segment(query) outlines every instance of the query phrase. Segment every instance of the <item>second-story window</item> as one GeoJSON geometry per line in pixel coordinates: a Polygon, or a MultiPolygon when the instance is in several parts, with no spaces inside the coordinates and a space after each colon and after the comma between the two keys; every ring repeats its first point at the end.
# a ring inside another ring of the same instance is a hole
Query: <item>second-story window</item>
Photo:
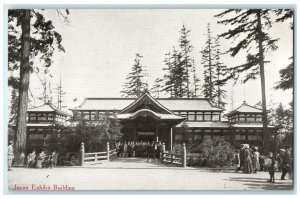
{"type": "Polygon", "coordinates": [[[219,121],[220,119],[220,115],[217,111],[216,113],[213,113],[212,118],[213,121],[219,121]]]}
{"type": "Polygon", "coordinates": [[[263,115],[259,114],[257,115],[256,116],[256,121],[261,122],[262,120],[262,116],[263,115]]]}
{"type": "Polygon", "coordinates": [[[210,121],[213,119],[211,118],[212,116],[211,112],[204,112],[204,120],[206,121],[210,121]]]}
{"type": "Polygon", "coordinates": [[[197,112],[196,119],[198,121],[203,121],[203,112],[197,112]]]}
{"type": "Polygon", "coordinates": [[[239,117],[239,121],[246,121],[246,119],[245,114],[240,114],[239,117]]]}
{"type": "Polygon", "coordinates": [[[188,120],[190,121],[194,121],[195,120],[195,116],[194,112],[189,112],[188,115],[188,120]]]}
{"type": "Polygon", "coordinates": [[[254,114],[247,114],[247,121],[253,122],[254,120],[255,122],[255,118],[254,114]]]}

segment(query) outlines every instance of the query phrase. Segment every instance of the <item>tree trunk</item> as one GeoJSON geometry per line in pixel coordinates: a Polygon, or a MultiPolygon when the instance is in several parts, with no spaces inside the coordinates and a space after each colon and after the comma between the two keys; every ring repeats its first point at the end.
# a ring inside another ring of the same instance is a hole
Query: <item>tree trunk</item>
{"type": "Polygon", "coordinates": [[[268,132],[267,123],[267,114],[266,103],[265,84],[264,64],[264,59],[263,44],[262,46],[263,39],[261,21],[261,10],[258,10],[257,13],[258,27],[257,25],[258,33],[259,51],[259,58],[260,74],[261,82],[262,100],[262,105],[263,111],[262,118],[263,122],[263,126],[262,143],[264,147],[264,139],[268,132]]]}
{"type": "Polygon", "coordinates": [[[28,93],[30,73],[29,57],[30,53],[30,10],[22,10],[22,21],[21,25],[22,31],[21,39],[22,45],[21,55],[20,72],[19,98],[18,108],[17,121],[17,133],[15,142],[16,152],[16,158],[18,158],[21,153],[25,153],[26,143],[27,118],[28,98],[28,93]]]}

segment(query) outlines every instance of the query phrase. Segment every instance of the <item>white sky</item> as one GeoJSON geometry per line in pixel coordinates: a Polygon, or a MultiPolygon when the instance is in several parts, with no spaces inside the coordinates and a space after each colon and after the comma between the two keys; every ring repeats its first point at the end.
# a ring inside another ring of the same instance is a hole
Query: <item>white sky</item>
{"type": "MultiPolygon", "coordinates": [[[[198,71],[198,77],[203,78],[200,52],[203,48],[206,40],[207,23],[211,23],[211,28],[214,36],[228,29],[224,25],[216,25],[216,20],[213,16],[221,11],[215,9],[206,10],[202,9],[186,10],[166,10],[162,9],[158,10],[128,10],[124,9],[116,10],[84,10],[70,10],[70,22],[67,26],[54,10],[48,10],[47,15],[52,19],[57,31],[62,35],[63,39],[62,45],[66,48],[66,53],[55,53],[53,58],[54,62],[50,69],[53,76],[52,83],[58,83],[61,74],[63,90],[66,92],[63,105],[67,105],[69,108],[79,105],[85,97],[120,97],[120,91],[127,75],[130,71],[136,52],[144,56],[141,61],[150,76],[147,81],[151,86],[155,78],[163,76],[163,63],[164,55],[173,45],[178,46],[179,31],[184,23],[191,32],[190,37],[191,43],[194,47],[192,55],[195,59],[196,70],[198,71]],[[73,98],[78,98],[77,102],[73,102],[73,98]]],[[[292,99],[292,91],[277,91],[272,88],[279,79],[279,70],[287,66],[291,62],[287,59],[292,56],[293,48],[292,32],[288,23],[280,23],[273,26],[269,33],[276,38],[280,38],[278,43],[279,49],[268,54],[267,59],[272,62],[265,65],[267,101],[277,103],[281,102],[286,106],[292,99]]],[[[228,96],[229,110],[230,106],[231,91],[233,91],[234,107],[239,106],[244,100],[253,105],[261,100],[260,80],[251,80],[245,85],[238,84],[233,87],[230,81],[226,87],[228,96]]],[[[30,88],[35,96],[39,96],[42,91],[40,82],[34,72],[31,77],[30,88]]],[[[244,61],[245,53],[232,58],[226,55],[222,60],[227,66],[234,66],[244,61]]],[[[228,49],[231,43],[223,40],[220,43],[223,50],[228,49]]]]}

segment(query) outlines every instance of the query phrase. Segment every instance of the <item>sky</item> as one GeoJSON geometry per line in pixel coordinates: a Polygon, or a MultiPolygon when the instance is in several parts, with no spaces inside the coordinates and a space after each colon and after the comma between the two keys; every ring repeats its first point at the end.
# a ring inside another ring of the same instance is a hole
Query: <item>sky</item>
{"type": "MultiPolygon", "coordinates": [[[[155,78],[164,76],[163,65],[164,54],[171,50],[173,46],[178,47],[179,32],[183,24],[191,31],[189,39],[194,48],[191,55],[195,60],[196,71],[199,78],[203,80],[203,69],[200,51],[204,49],[207,36],[207,24],[210,23],[213,37],[230,28],[223,25],[217,24],[217,19],[213,16],[223,11],[215,9],[140,9],[111,9],[94,9],[76,9],[70,10],[69,23],[65,23],[63,19],[57,15],[56,10],[46,10],[45,15],[47,19],[51,19],[57,31],[61,34],[63,39],[62,44],[66,50],[65,53],[55,52],[53,58],[53,64],[50,69],[52,78],[47,77],[54,88],[61,78],[63,90],[67,94],[63,95],[63,106],[70,108],[77,106],[87,97],[121,97],[122,85],[133,64],[136,52],[143,56],[141,62],[145,67],[149,76],[147,81],[151,88],[155,78]]],[[[265,58],[270,61],[265,67],[267,103],[271,102],[275,104],[282,103],[287,106],[292,99],[292,91],[273,90],[274,85],[279,79],[279,70],[287,66],[290,62],[289,58],[293,55],[293,33],[289,26],[289,22],[276,24],[268,31],[273,38],[280,38],[277,51],[268,53],[265,58]]],[[[233,108],[240,106],[244,100],[250,105],[254,105],[261,100],[260,78],[252,80],[243,85],[239,81],[235,86],[230,80],[225,87],[227,91],[227,112],[231,109],[231,98],[233,98],[233,108]]],[[[226,55],[220,58],[224,64],[231,67],[242,63],[245,59],[245,52],[233,57],[226,55]]],[[[41,83],[36,74],[32,73],[30,81],[30,88],[34,97],[40,96],[42,92],[41,83]]],[[[220,40],[221,50],[225,51],[232,45],[231,41],[225,40],[220,40]]],[[[43,79],[43,73],[38,75],[43,79]]]]}

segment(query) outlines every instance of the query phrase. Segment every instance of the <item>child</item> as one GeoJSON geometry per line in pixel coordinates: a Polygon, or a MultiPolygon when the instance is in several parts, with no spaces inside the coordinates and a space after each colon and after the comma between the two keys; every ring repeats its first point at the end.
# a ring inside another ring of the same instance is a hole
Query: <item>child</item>
{"type": "Polygon", "coordinates": [[[270,181],[269,179],[268,183],[269,182],[275,183],[275,176],[274,178],[275,170],[275,157],[274,157],[272,152],[269,153],[269,157],[271,160],[271,164],[269,168],[270,181]]]}

